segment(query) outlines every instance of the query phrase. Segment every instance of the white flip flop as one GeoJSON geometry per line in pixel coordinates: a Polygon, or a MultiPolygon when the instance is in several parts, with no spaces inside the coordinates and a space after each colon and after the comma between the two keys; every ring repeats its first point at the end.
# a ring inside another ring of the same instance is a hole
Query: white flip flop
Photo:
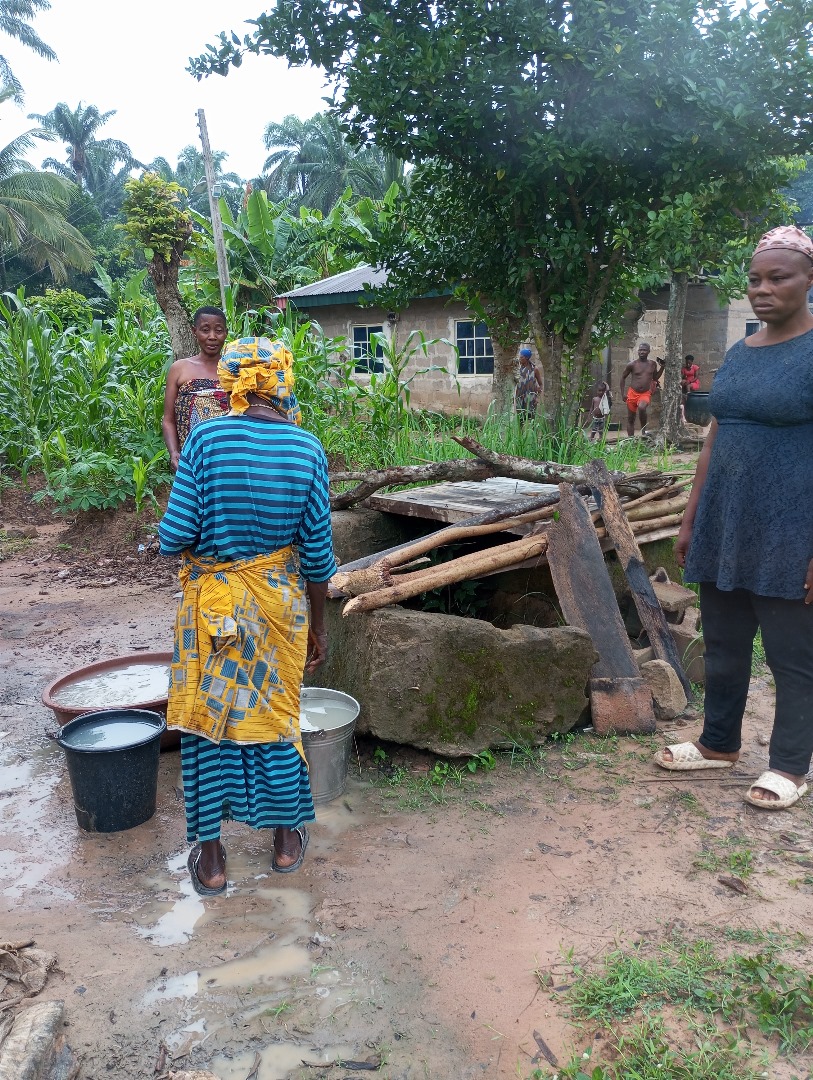
{"type": "Polygon", "coordinates": [[[752,805],[763,809],[774,810],[786,809],[794,805],[808,790],[808,786],[805,782],[799,787],[790,779],[771,770],[767,770],[752,784],[744,796],[745,801],[752,805]],[[766,800],[751,795],[755,787],[774,793],[779,797],[775,800],[766,800]]]}
{"type": "Polygon", "coordinates": [[[656,752],[653,759],[656,764],[665,769],[672,771],[694,771],[730,768],[736,763],[731,760],[713,759],[705,758],[691,741],[666,747],[672,755],[671,761],[663,758],[664,751],[660,750],[656,752]]]}

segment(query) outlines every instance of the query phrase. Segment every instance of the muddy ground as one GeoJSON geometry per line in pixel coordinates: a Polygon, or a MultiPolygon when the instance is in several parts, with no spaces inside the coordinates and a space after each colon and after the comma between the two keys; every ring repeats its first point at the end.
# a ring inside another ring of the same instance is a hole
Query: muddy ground
{"type": "MultiPolygon", "coordinates": [[[[768,677],[754,678],[742,758],[734,771],[697,778],[670,777],[649,763],[655,741],[597,740],[587,734],[549,746],[543,763],[501,759],[495,770],[426,780],[435,761],[390,746],[374,760],[375,746],[363,746],[345,797],[320,811],[304,868],[294,876],[273,875],[268,840],[235,823],[224,826],[230,884],[228,895],[202,902],[188,883],[178,752],[162,754],[157,815],[141,828],[113,835],[83,834],[76,825],[62,753],[46,736],[56,725],[38,699],[48,680],[86,662],[135,650],[171,648],[176,589],[172,568],[148,551],[150,528],[127,517],[115,528],[46,525],[37,539],[3,544],[0,590],[0,939],[33,939],[60,959],[41,997],[66,1000],[70,1042],[82,1063],[82,1080],[142,1080],[153,1075],[164,1044],[177,1068],[207,1067],[224,1080],[273,1080],[374,1075],[391,1080],[500,1080],[555,1072],[540,1053],[537,1033],[560,1063],[607,1036],[600,1028],[570,1024],[566,995],[574,963],[593,964],[608,950],[646,939],[657,942],[678,928],[719,940],[726,929],[806,931],[812,890],[798,864],[813,847],[813,798],[790,811],[770,814],[746,806],[740,794],[766,763],[773,693],[768,677]],[[719,873],[695,865],[704,852],[724,850],[733,838],[751,852],[754,870],[742,895],[718,882],[719,873]],[[338,1058],[384,1062],[377,1073],[305,1068],[300,1062],[327,1063],[338,1058]]],[[[782,1078],[809,1076],[812,1057],[773,1057],[766,1075],[782,1078]]],[[[683,739],[698,734],[695,716],[664,727],[683,739]]],[[[795,959],[810,964],[810,948],[802,944],[795,959]]]]}

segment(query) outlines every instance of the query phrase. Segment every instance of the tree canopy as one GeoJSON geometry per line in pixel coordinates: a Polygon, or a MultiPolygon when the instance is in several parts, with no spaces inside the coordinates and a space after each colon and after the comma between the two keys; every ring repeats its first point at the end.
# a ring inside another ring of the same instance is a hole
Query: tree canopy
{"type": "MultiPolygon", "coordinates": [[[[436,219],[423,250],[428,268],[445,260],[447,280],[470,285],[496,315],[524,319],[530,326],[545,368],[547,409],[559,409],[566,387],[582,374],[606,327],[628,299],[643,263],[650,214],[692,187],[700,174],[712,182],[765,157],[793,153],[809,130],[813,111],[812,31],[805,0],[753,9],[722,0],[702,5],[694,0],[564,0],[509,0],[497,6],[474,0],[417,5],[408,0],[374,0],[360,8],[349,0],[281,0],[273,11],[256,18],[256,30],[242,39],[225,34],[189,67],[193,74],[224,73],[247,52],[285,56],[292,64],[312,63],[324,69],[334,88],[332,109],[357,143],[369,142],[416,164],[412,220],[436,219]]],[[[403,260],[418,272],[422,250],[418,232],[412,232],[413,246],[403,260]]]]}

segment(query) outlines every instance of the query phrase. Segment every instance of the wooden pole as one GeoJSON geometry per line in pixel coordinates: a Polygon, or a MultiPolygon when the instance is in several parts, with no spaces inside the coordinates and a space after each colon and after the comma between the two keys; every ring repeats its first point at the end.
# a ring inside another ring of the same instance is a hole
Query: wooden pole
{"type": "Polygon", "coordinates": [[[230,285],[229,272],[222,226],[218,201],[214,193],[215,178],[212,154],[204,110],[200,108],[197,113],[201,141],[211,218],[213,237],[216,255],[218,276],[223,310],[226,311],[226,296],[230,285]]]}
{"type": "Polygon", "coordinates": [[[693,700],[694,693],[682,665],[678,650],[648,576],[631,524],[627,519],[605,463],[598,458],[585,465],[585,473],[593,491],[593,496],[600,509],[607,532],[612,540],[629,585],[642,624],[646,631],[656,657],[669,663],[674,669],[689,700],[693,700]]]}

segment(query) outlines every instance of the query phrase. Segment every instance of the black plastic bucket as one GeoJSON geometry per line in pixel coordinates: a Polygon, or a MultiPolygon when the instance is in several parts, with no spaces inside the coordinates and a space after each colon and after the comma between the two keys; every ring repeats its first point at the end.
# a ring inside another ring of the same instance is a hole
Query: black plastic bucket
{"type": "Polygon", "coordinates": [[[687,395],[685,406],[685,416],[687,421],[698,426],[706,426],[712,421],[712,415],[709,409],[709,392],[697,391],[690,391],[687,395]]]}
{"type": "Polygon", "coordinates": [[[111,709],[83,715],[69,722],[62,728],[57,741],[65,752],[78,825],[86,831],[108,833],[133,828],[149,820],[156,810],[160,739],[166,727],[164,716],[146,710],[126,709],[111,709]]]}

